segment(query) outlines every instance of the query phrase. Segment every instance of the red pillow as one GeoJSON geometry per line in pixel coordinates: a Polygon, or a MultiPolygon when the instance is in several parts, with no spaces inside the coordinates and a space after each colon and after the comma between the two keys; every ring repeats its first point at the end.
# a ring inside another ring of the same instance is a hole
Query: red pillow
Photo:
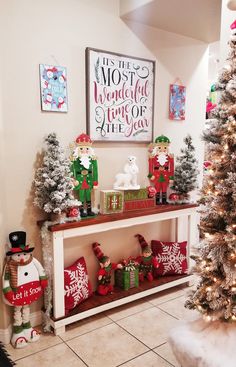
{"type": "Polygon", "coordinates": [[[65,312],[66,314],[80,303],[88,298],[92,294],[92,290],[87,271],[86,264],[84,257],[81,257],[72,265],[64,269],[64,286],[65,308],[65,312]]]}
{"type": "Polygon", "coordinates": [[[157,257],[157,261],[159,262],[160,266],[156,269],[154,269],[154,276],[157,277],[160,275],[172,275],[185,274],[188,272],[187,257],[187,241],[181,242],[163,242],[155,240],[151,240],[151,244],[153,255],[157,257]]]}

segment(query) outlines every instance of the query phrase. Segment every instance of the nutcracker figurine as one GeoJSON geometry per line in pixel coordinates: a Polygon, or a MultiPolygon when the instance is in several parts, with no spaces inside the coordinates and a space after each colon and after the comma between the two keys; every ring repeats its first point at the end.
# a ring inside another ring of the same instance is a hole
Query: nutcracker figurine
{"type": "Polygon", "coordinates": [[[104,255],[100,247],[99,243],[96,242],[92,245],[94,253],[98,259],[100,264],[100,270],[99,270],[97,275],[98,283],[97,293],[101,295],[106,295],[113,292],[113,285],[111,284],[111,280],[112,270],[120,269],[123,267],[122,264],[111,263],[110,259],[109,257],[104,255]]]}
{"type": "Polygon", "coordinates": [[[73,153],[72,158],[72,164],[71,168],[74,181],[74,190],[78,192],[79,199],[82,203],[80,210],[80,216],[83,217],[89,216],[93,216],[96,214],[92,211],[91,200],[91,193],[92,189],[98,188],[98,175],[97,160],[94,154],[94,151],[92,147],[92,142],[89,136],[83,133],[76,138],[76,147],[73,153]]]}
{"type": "Polygon", "coordinates": [[[38,299],[42,294],[45,287],[47,287],[48,281],[44,270],[41,264],[32,255],[33,248],[26,244],[26,232],[22,231],[17,231],[9,234],[9,238],[12,248],[6,253],[7,259],[3,274],[3,285],[4,301],[9,305],[14,307],[13,322],[13,333],[11,339],[11,344],[16,348],[22,348],[27,346],[28,342],[34,342],[38,340],[40,336],[37,330],[32,327],[30,321],[30,304],[38,299]]]}
{"type": "Polygon", "coordinates": [[[172,154],[169,154],[169,149],[170,141],[168,137],[161,135],[155,139],[155,143],[150,145],[151,150],[149,158],[149,172],[148,177],[153,184],[156,190],[156,204],[167,204],[167,189],[169,184],[174,178],[174,159],[172,154]]]}
{"type": "Polygon", "coordinates": [[[134,236],[138,239],[142,250],[142,255],[137,258],[136,261],[139,265],[139,280],[140,282],[144,281],[145,277],[149,281],[153,281],[153,268],[158,268],[159,264],[156,257],[153,256],[151,248],[147,243],[142,235],[138,234],[134,236]]]}

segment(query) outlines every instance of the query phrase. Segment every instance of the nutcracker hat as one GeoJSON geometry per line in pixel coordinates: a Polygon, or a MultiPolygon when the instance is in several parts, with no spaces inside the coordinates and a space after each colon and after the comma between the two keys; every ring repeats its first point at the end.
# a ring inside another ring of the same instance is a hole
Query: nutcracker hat
{"type": "Polygon", "coordinates": [[[80,134],[76,139],[76,141],[77,145],[86,146],[90,146],[92,145],[92,141],[88,135],[84,133],[80,134]]]}
{"type": "Polygon", "coordinates": [[[94,244],[92,245],[95,256],[97,257],[100,263],[105,263],[109,258],[109,257],[104,255],[100,247],[101,245],[99,243],[95,242],[96,243],[92,243],[94,244]]]}
{"type": "Polygon", "coordinates": [[[163,135],[159,136],[155,139],[155,144],[160,144],[168,146],[170,143],[170,139],[167,137],[163,135]]]}
{"type": "Polygon", "coordinates": [[[142,235],[138,234],[135,235],[135,236],[138,240],[140,244],[142,251],[143,252],[152,252],[151,249],[151,248],[146,241],[142,235]]]}
{"type": "Polygon", "coordinates": [[[13,255],[17,253],[21,253],[24,252],[29,253],[33,251],[34,249],[34,247],[29,247],[29,245],[26,245],[26,232],[22,231],[14,231],[16,232],[11,232],[9,235],[9,239],[11,243],[11,250],[6,253],[7,256],[13,255]]]}

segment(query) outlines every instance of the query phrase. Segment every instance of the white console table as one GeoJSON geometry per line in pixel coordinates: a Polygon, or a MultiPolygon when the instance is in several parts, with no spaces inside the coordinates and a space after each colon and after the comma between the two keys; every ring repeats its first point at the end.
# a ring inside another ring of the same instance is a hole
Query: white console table
{"type": "Polygon", "coordinates": [[[53,328],[56,335],[65,331],[65,326],[74,322],[104,311],[158,292],[168,288],[191,281],[191,275],[186,275],[182,276],[161,278],[159,282],[154,280],[154,283],[150,282],[140,290],[137,288],[132,292],[127,291],[117,298],[105,300],[103,296],[93,296],[96,298],[93,306],[86,310],[83,306],[88,300],[81,304],[81,309],[76,313],[65,317],[64,304],[64,240],[70,238],[96,233],[108,231],[166,220],[173,220],[175,225],[175,241],[188,241],[188,265],[189,263],[189,248],[196,243],[196,233],[197,229],[196,218],[197,205],[193,204],[186,204],[182,205],[165,205],[154,208],[141,210],[133,212],[126,212],[118,214],[100,215],[94,218],[85,219],[78,222],[60,224],[49,227],[52,237],[53,271],[53,314],[49,322],[53,328]],[[99,300],[101,300],[101,304],[98,304],[99,300]]]}

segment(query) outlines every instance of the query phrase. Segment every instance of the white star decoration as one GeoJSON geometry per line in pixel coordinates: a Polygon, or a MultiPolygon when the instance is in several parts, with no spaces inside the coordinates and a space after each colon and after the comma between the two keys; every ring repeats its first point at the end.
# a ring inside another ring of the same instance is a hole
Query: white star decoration
{"type": "Polygon", "coordinates": [[[12,238],[13,242],[14,241],[18,240],[18,236],[17,235],[13,235],[12,238]]]}

